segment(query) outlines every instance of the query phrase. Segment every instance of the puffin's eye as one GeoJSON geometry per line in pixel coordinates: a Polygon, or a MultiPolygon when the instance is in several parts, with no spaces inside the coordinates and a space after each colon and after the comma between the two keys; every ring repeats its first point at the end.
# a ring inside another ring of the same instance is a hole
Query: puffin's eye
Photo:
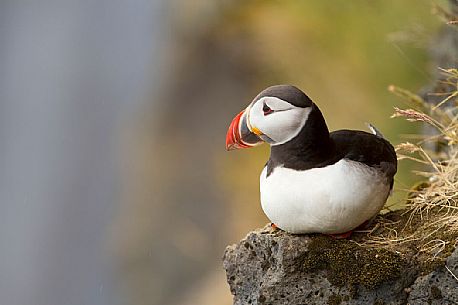
{"type": "Polygon", "coordinates": [[[264,115],[267,115],[273,112],[273,111],[269,106],[268,107],[266,103],[265,105],[264,103],[263,108],[264,115]]]}

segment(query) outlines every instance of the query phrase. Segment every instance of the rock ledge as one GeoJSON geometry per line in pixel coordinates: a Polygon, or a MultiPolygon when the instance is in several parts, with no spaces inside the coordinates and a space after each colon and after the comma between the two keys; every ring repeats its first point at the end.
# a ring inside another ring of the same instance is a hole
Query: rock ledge
{"type": "Polygon", "coordinates": [[[454,251],[447,261],[439,265],[431,272],[425,274],[415,256],[404,255],[395,251],[361,247],[349,240],[335,240],[329,237],[317,234],[309,235],[292,235],[279,230],[275,231],[267,226],[249,233],[240,243],[226,247],[223,259],[228,281],[235,305],[253,304],[272,305],[328,304],[332,305],[343,304],[458,304],[458,282],[451,273],[458,274],[458,250],[454,251]]]}

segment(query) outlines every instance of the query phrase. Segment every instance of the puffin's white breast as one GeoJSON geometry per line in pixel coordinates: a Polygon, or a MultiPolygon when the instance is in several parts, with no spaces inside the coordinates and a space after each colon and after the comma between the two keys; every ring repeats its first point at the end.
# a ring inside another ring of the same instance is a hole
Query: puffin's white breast
{"type": "Polygon", "coordinates": [[[343,233],[353,229],[375,216],[383,206],[388,196],[390,189],[385,177],[378,171],[364,164],[349,160],[343,159],[336,163],[322,168],[314,168],[307,170],[299,171],[288,168],[278,167],[266,178],[267,168],[266,166],[260,176],[261,205],[268,218],[280,228],[292,233],[343,233]]]}

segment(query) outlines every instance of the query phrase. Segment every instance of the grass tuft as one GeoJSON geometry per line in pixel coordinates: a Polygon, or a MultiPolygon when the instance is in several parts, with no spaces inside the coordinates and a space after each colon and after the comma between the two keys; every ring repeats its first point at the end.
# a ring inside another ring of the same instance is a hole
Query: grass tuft
{"type": "Polygon", "coordinates": [[[413,173],[423,177],[424,181],[410,189],[405,209],[379,216],[375,227],[370,231],[366,231],[368,238],[356,242],[364,246],[375,247],[387,247],[397,251],[418,253],[423,256],[429,261],[444,259],[458,244],[458,69],[440,69],[444,76],[443,84],[453,90],[443,93],[431,93],[431,95],[443,96],[443,100],[436,105],[426,103],[423,98],[406,90],[393,86],[387,89],[403,99],[409,108],[404,109],[396,108],[392,117],[396,118],[401,117],[410,122],[420,122],[432,126],[437,132],[433,136],[424,137],[416,143],[406,142],[396,146],[398,160],[408,159],[417,162],[421,167],[413,173]]]}

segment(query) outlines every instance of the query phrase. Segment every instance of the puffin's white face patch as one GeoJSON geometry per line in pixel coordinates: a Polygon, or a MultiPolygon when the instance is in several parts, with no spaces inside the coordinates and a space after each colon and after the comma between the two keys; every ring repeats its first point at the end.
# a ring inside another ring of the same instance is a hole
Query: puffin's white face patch
{"type": "Polygon", "coordinates": [[[255,127],[275,142],[270,145],[277,145],[285,143],[297,136],[305,124],[311,111],[311,107],[302,108],[294,106],[291,104],[283,100],[276,97],[263,97],[254,103],[249,110],[249,120],[251,127],[255,127]],[[265,115],[263,109],[266,106],[273,110],[273,112],[265,115]]]}

